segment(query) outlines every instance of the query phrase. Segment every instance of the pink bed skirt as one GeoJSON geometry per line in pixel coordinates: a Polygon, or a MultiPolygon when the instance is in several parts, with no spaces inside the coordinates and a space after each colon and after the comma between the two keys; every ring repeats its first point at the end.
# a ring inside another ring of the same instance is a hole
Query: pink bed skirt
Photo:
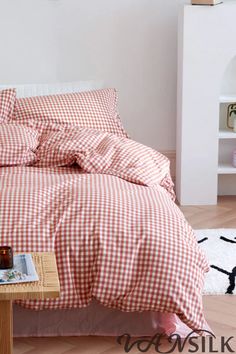
{"type": "MultiPolygon", "coordinates": [[[[172,333],[178,333],[181,337],[185,337],[192,331],[174,314],[166,314],[154,312],[130,313],[120,312],[122,311],[107,308],[94,301],[88,307],[70,310],[51,310],[37,311],[27,310],[14,304],[14,337],[40,337],[63,336],[83,336],[88,335],[111,336],[118,336],[127,333],[133,336],[150,336],[159,333],[164,333],[168,335],[172,333]]],[[[206,329],[209,329],[206,323],[206,329]]]]}

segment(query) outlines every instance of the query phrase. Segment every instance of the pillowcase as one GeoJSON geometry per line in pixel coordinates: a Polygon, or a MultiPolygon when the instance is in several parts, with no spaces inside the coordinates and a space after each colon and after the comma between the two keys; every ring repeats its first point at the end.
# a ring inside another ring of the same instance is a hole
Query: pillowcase
{"type": "Polygon", "coordinates": [[[36,158],[35,152],[39,144],[38,135],[37,131],[22,125],[7,123],[0,123],[0,166],[28,165],[34,162],[36,158]]]}
{"type": "Polygon", "coordinates": [[[117,95],[115,89],[103,89],[88,92],[61,94],[17,99],[16,101],[13,119],[20,123],[27,124],[30,119],[59,124],[68,124],[80,127],[90,128],[115,134],[121,136],[128,137],[121,123],[117,110],[117,95]]]}
{"type": "Polygon", "coordinates": [[[16,99],[16,90],[14,89],[6,89],[1,91],[0,92],[0,122],[9,120],[10,119],[11,119],[13,114],[15,101],[16,99]]]}

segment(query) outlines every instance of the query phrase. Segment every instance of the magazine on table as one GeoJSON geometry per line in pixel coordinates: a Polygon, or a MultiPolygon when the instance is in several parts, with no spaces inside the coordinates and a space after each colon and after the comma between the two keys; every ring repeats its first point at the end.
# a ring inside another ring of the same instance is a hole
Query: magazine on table
{"type": "Polygon", "coordinates": [[[35,268],[31,254],[21,254],[19,255],[15,255],[14,258],[14,267],[11,269],[0,269],[0,285],[29,282],[34,282],[39,280],[39,278],[35,268]]]}

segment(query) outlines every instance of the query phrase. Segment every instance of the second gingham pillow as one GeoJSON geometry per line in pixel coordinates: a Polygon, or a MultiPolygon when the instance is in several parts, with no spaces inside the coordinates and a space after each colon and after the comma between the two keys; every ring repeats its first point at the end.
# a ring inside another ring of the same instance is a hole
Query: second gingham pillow
{"type": "Polygon", "coordinates": [[[92,128],[101,131],[112,133],[121,136],[128,137],[121,123],[117,110],[117,95],[115,89],[100,89],[102,90],[97,90],[79,93],[74,93],[51,95],[17,99],[16,101],[14,115],[13,119],[20,123],[27,124],[29,120],[33,119],[38,121],[55,123],[58,124],[75,125],[79,127],[92,128]]]}

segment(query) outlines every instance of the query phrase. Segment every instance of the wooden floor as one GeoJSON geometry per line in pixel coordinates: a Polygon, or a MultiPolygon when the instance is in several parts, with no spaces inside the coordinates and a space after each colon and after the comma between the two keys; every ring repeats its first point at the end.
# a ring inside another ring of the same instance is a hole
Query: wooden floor
{"type": "MultiPolygon", "coordinates": [[[[68,337],[64,338],[38,338],[14,339],[14,354],[75,354],[79,353],[88,354],[98,354],[102,353],[113,354],[125,354],[124,349],[117,344],[115,338],[105,337],[68,337]]],[[[216,297],[210,296],[204,296],[204,305],[206,317],[210,325],[217,336],[217,343],[214,349],[221,352],[219,342],[221,336],[229,337],[234,335],[234,340],[230,342],[236,353],[236,296],[220,296],[216,297]]],[[[217,206],[205,206],[183,207],[181,208],[187,219],[195,229],[200,228],[236,228],[236,197],[221,197],[217,206]]],[[[129,353],[139,353],[136,348],[129,353]]],[[[156,353],[154,348],[147,353],[156,353]]],[[[187,347],[182,353],[189,353],[187,347]]],[[[165,352],[165,343],[161,350],[165,352]]],[[[199,350],[198,353],[203,353],[203,350],[199,350]]],[[[210,353],[207,349],[204,353],[210,353]]],[[[225,352],[228,353],[227,349],[225,352]]],[[[173,352],[178,353],[179,351],[173,352]]]]}
{"type": "Polygon", "coordinates": [[[202,206],[180,207],[187,219],[194,229],[207,228],[236,228],[236,197],[218,197],[218,204],[214,206],[202,206]]]}

